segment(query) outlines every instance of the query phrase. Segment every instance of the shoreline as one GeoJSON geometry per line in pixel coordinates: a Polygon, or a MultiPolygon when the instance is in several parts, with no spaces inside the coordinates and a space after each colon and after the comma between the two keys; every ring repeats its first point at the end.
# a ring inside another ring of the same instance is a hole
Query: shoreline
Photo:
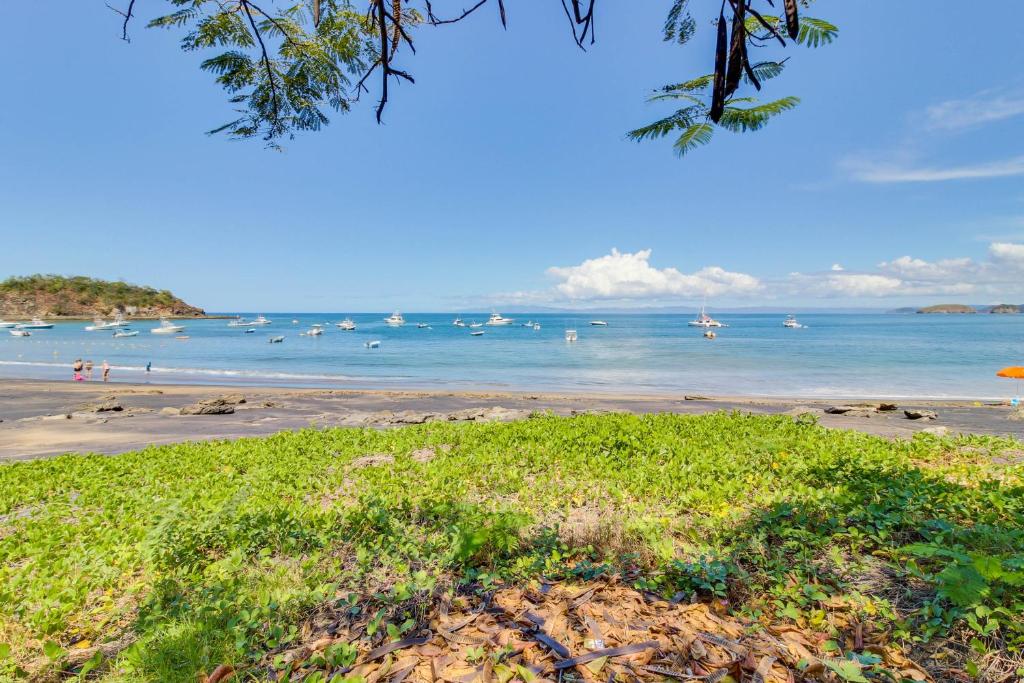
{"type": "MultiPolygon", "coordinates": [[[[417,380],[406,377],[359,378],[342,375],[334,376],[297,373],[252,373],[245,370],[153,367],[150,375],[155,381],[147,380],[144,366],[111,364],[114,373],[129,373],[129,379],[122,379],[123,374],[116,374],[107,385],[220,389],[225,391],[236,390],[298,391],[415,392],[434,394],[541,394],[560,396],[637,399],[669,399],[690,394],[710,395],[700,390],[626,388],[622,390],[591,389],[581,386],[555,388],[538,386],[534,389],[485,383],[469,380],[449,380],[445,383],[430,379],[417,380]],[[212,377],[209,381],[202,381],[203,376],[212,377]]],[[[739,402],[773,400],[785,402],[894,401],[937,403],[968,404],[978,403],[1008,405],[1009,399],[1004,396],[978,395],[951,396],[916,393],[866,393],[778,394],[712,393],[717,399],[739,402]]],[[[8,382],[70,384],[55,374],[68,375],[70,365],[66,362],[24,361],[0,360],[0,368],[46,368],[51,370],[50,376],[28,376],[16,373],[6,374],[0,371],[0,381],[8,382]]],[[[83,382],[84,386],[103,385],[95,374],[93,379],[83,382]]]]}
{"type": "Polygon", "coordinates": [[[433,389],[413,388],[303,388],[226,385],[196,385],[114,382],[107,383],[17,379],[0,382],[0,462],[49,457],[68,452],[114,454],[160,444],[260,436],[310,427],[367,427],[382,428],[440,420],[522,419],[534,411],[548,411],[557,415],[610,412],[700,414],[724,410],[766,415],[811,413],[824,427],[855,430],[888,438],[908,438],[925,429],[937,433],[1004,435],[1024,439],[1024,422],[1009,419],[1012,408],[1004,403],[943,399],[898,400],[898,410],[879,412],[874,408],[888,399],[797,397],[702,395],[614,392],[433,389]],[[236,401],[239,395],[245,399],[223,414],[183,415],[181,408],[227,396],[236,401]],[[910,420],[902,410],[930,410],[939,414],[936,420],[910,420]],[[847,414],[827,414],[825,408],[846,404],[868,404],[847,414]],[[97,409],[104,402],[117,403],[118,409],[97,409]]]}

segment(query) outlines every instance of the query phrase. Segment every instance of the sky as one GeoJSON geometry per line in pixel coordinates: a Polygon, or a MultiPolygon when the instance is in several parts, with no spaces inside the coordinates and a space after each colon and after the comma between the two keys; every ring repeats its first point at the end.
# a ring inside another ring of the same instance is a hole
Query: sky
{"type": "MultiPolygon", "coordinates": [[[[558,1],[508,1],[508,31],[486,9],[461,24],[418,30],[417,53],[398,60],[417,82],[393,87],[383,126],[375,124],[371,96],[321,130],[286,141],[284,151],[203,134],[232,115],[224,93],[197,66],[203,55],[180,52],[175,32],[144,28],[144,21],[169,3],[146,0],[127,44],[120,40],[120,18],[98,1],[13,4],[5,10],[5,25],[47,29],[10,31],[0,45],[7,105],[0,109],[0,277],[37,272],[86,275],[166,288],[209,311],[459,311],[550,306],[592,308],[672,305],[872,307],[957,303],[1024,302],[1024,83],[1014,42],[996,39],[969,3],[943,3],[817,0],[811,12],[840,26],[838,41],[818,50],[794,48],[784,76],[768,84],[767,96],[798,95],[802,104],[755,134],[717,133],[712,144],[679,160],[667,140],[637,144],[625,132],[671,112],[671,106],[645,101],[652,88],[710,71],[712,30],[702,17],[697,39],[683,48],[660,41],[667,1],[598,3],[597,44],[582,53],[572,41],[558,1]]],[[[985,4],[987,17],[1011,16],[1016,5],[997,0],[985,4]]],[[[458,1],[442,0],[434,8],[462,9],[458,1]]]]}

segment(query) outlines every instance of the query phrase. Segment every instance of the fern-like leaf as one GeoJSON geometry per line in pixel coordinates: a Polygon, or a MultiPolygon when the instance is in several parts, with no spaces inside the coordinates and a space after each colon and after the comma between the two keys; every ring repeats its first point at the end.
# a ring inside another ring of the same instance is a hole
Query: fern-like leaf
{"type": "Polygon", "coordinates": [[[681,157],[697,147],[709,144],[713,136],[713,126],[709,123],[705,122],[692,124],[686,128],[673,145],[676,154],[681,157]]]}

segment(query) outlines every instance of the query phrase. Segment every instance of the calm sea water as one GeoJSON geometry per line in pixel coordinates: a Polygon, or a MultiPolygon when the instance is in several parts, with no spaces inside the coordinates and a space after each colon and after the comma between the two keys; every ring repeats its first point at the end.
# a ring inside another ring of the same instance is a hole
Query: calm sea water
{"type": "MultiPolygon", "coordinates": [[[[471,337],[468,329],[453,327],[451,314],[406,314],[407,325],[398,329],[383,324],[384,314],[351,315],[359,330],[345,333],[334,326],[345,314],[267,313],[273,324],[248,335],[220,320],[186,321],[188,341],[150,334],[151,321],[133,324],[142,334],[130,339],[113,339],[110,332],[86,332],[83,322],[58,323],[52,330],[33,331],[31,338],[15,338],[0,329],[0,377],[69,379],[74,358],[111,362],[113,381],[145,381],[144,365],[152,362],[151,382],[278,385],[299,387],[557,390],[796,396],[998,398],[1016,394],[1015,382],[994,377],[999,367],[1024,363],[1024,316],[978,314],[969,316],[807,314],[799,317],[806,329],[785,329],[781,314],[723,314],[717,317],[727,324],[713,341],[702,338],[702,330],[686,326],[689,315],[601,315],[608,327],[590,327],[588,317],[558,314],[518,315],[512,327],[487,327],[483,337],[471,337]],[[298,335],[314,323],[326,324],[321,338],[298,335]],[[580,340],[573,345],[563,341],[566,327],[576,327],[580,340]],[[539,331],[520,326],[527,318],[542,323],[539,331]],[[268,344],[269,336],[285,335],[282,344],[268,344]],[[380,349],[366,349],[368,340],[381,340],[380,349]],[[430,323],[430,329],[417,329],[416,322],[430,323]]],[[[488,314],[463,314],[463,320],[485,322],[488,314]]]]}

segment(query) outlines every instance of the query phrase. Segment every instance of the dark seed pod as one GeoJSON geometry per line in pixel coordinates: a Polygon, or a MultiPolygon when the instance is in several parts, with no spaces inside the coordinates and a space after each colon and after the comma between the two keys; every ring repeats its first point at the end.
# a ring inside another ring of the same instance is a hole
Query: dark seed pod
{"type": "Polygon", "coordinates": [[[799,22],[797,6],[797,0],[785,0],[785,7],[787,30],[791,39],[796,40],[799,34],[799,22]]]}
{"type": "Polygon", "coordinates": [[[739,0],[734,10],[730,48],[726,76],[726,97],[735,92],[738,87],[743,71],[743,67],[746,61],[746,53],[745,49],[746,39],[746,33],[744,24],[745,18],[746,0],[739,0]]]}
{"type": "Polygon", "coordinates": [[[728,33],[724,13],[720,12],[720,16],[718,22],[714,79],[710,115],[711,120],[717,123],[724,112],[726,93],[726,73],[728,50],[728,33]]]}
{"type": "Polygon", "coordinates": [[[312,8],[313,22],[314,26],[319,26],[321,18],[321,0],[312,0],[312,8]]]}

